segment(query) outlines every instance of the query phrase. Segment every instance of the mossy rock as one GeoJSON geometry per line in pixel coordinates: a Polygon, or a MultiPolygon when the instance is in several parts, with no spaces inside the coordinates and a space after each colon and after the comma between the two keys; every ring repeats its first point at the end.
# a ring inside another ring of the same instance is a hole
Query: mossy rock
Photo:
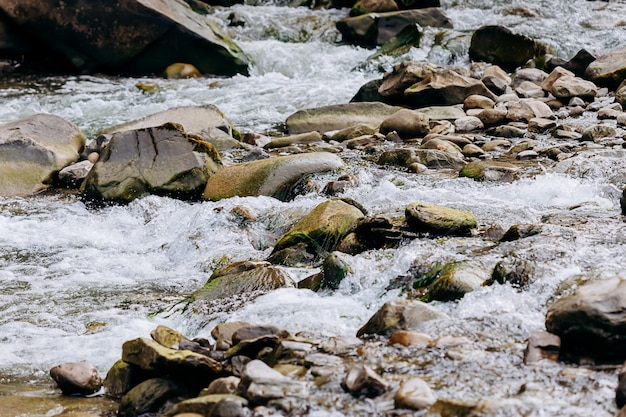
{"type": "Polygon", "coordinates": [[[483,285],[490,277],[488,270],[481,265],[476,263],[462,261],[464,262],[450,262],[436,268],[430,276],[435,278],[425,289],[426,294],[422,297],[422,301],[449,301],[462,298],[467,293],[473,291],[483,285]]]}
{"type": "Polygon", "coordinates": [[[477,227],[477,222],[475,216],[469,211],[453,209],[436,205],[416,202],[408,205],[405,210],[405,213],[408,225],[411,230],[418,233],[431,233],[437,235],[446,235],[465,236],[470,234],[472,230],[477,227]]]}
{"type": "Polygon", "coordinates": [[[119,417],[134,417],[148,413],[158,413],[168,400],[179,397],[182,395],[190,395],[188,391],[180,384],[168,379],[162,378],[154,378],[143,382],[132,389],[122,398],[117,415],[119,417]]]}
{"type": "Polygon", "coordinates": [[[303,218],[277,242],[272,253],[268,259],[272,263],[289,260],[280,254],[295,247],[300,251],[304,250],[309,256],[303,255],[303,259],[309,258],[315,261],[325,256],[329,252],[334,251],[342,240],[354,229],[359,221],[365,216],[362,210],[340,199],[331,199],[317,206],[303,218]]]}

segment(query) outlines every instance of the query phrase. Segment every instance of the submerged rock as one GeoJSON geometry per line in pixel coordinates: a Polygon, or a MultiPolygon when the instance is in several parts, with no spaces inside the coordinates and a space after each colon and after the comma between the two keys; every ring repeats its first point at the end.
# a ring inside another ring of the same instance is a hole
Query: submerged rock
{"type": "Polygon", "coordinates": [[[48,188],[54,182],[59,171],[77,160],[85,145],[85,137],[77,126],[57,116],[45,114],[38,114],[0,125],[0,196],[23,196],[30,195],[48,188]]]}
{"type": "Polygon", "coordinates": [[[560,299],[550,306],[546,315],[546,329],[561,338],[561,352],[560,359],[569,361],[580,362],[592,361],[596,363],[620,363],[626,360],[626,280],[618,276],[589,282],[583,285],[573,294],[560,299]]]}
{"type": "Polygon", "coordinates": [[[207,200],[217,200],[237,196],[257,196],[262,195],[271,196],[284,201],[293,198],[293,190],[296,184],[311,174],[329,171],[339,168],[344,165],[340,157],[327,152],[315,152],[311,153],[270,158],[237,164],[226,167],[207,181],[203,196],[207,200]]]}
{"type": "Polygon", "coordinates": [[[484,284],[489,278],[489,271],[479,264],[474,262],[464,261],[458,261],[456,262],[450,262],[437,266],[418,279],[413,284],[413,288],[417,290],[419,294],[425,294],[421,296],[421,301],[449,301],[462,298],[465,294],[475,290],[484,284]]]}
{"type": "Polygon", "coordinates": [[[87,199],[91,200],[127,203],[137,198],[150,194],[154,194],[187,199],[199,199],[209,177],[221,169],[222,165],[218,152],[212,145],[196,135],[187,134],[180,125],[168,123],[161,126],[117,133],[113,136],[96,163],[81,186],[81,193],[87,199]]]}
{"type": "Polygon", "coordinates": [[[50,48],[59,51],[80,72],[92,72],[139,74],[161,74],[171,63],[186,62],[195,65],[202,73],[222,75],[248,74],[248,58],[234,41],[226,35],[218,24],[193,11],[187,2],[180,0],[118,0],[113,7],[101,2],[82,2],[79,14],[74,7],[59,7],[57,1],[21,0],[0,2],[0,9],[24,32],[48,44],[50,48]]]}
{"type": "Polygon", "coordinates": [[[521,173],[520,168],[510,163],[495,161],[472,161],[463,167],[459,174],[460,177],[464,177],[471,178],[478,181],[511,182],[519,178],[521,173]]]}

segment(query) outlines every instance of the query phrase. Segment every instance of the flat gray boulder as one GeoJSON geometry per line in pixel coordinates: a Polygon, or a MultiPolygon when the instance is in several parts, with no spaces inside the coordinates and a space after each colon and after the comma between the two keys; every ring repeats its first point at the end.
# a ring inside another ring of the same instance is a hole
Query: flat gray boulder
{"type": "Polygon", "coordinates": [[[68,2],[63,8],[57,0],[0,0],[0,10],[27,35],[39,39],[53,50],[60,51],[77,70],[83,72],[93,72],[139,74],[162,73],[171,63],[182,62],[192,64],[202,73],[221,75],[248,74],[248,59],[240,48],[222,30],[218,23],[192,10],[188,3],[182,0],[118,0],[105,2],[95,1],[68,2]]]}
{"type": "Polygon", "coordinates": [[[114,134],[109,143],[104,149],[96,163],[81,186],[81,194],[89,200],[125,203],[149,194],[154,194],[186,199],[199,199],[210,176],[222,169],[222,164],[218,152],[212,145],[196,135],[187,134],[180,125],[169,123],[162,126],[122,132],[114,134]]]}
{"type": "Polygon", "coordinates": [[[223,150],[240,146],[240,142],[233,137],[233,128],[231,123],[217,107],[211,104],[199,106],[185,106],[173,108],[160,112],[146,116],[142,118],[107,128],[98,133],[105,134],[111,134],[131,130],[145,129],[151,127],[157,127],[169,122],[181,125],[185,132],[200,136],[213,145],[219,150],[223,150]]]}
{"type": "Polygon", "coordinates": [[[85,145],[85,137],[77,126],[57,116],[45,114],[37,114],[26,118],[0,125],[0,196],[26,196],[46,189],[54,182],[59,171],[69,165],[78,160],[80,153],[85,145]]]}

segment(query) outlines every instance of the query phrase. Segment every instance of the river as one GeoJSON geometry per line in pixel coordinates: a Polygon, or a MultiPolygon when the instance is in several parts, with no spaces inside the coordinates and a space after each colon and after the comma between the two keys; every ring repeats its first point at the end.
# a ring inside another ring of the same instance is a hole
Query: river
{"type": "MultiPolygon", "coordinates": [[[[616,370],[590,370],[561,366],[530,368],[520,365],[525,339],[534,331],[544,329],[545,309],[580,276],[619,274],[626,263],[626,234],[618,203],[626,173],[620,149],[588,159],[586,166],[565,172],[548,167],[511,184],[485,184],[442,175],[418,175],[366,165],[351,168],[360,185],[345,192],[372,213],[399,213],[413,200],[472,210],[481,225],[543,224],[542,238],[495,247],[481,239],[415,240],[396,249],[368,252],[350,258],[351,273],[334,294],[290,289],[277,290],[235,311],[224,311],[203,327],[197,319],[177,313],[175,305],[204,283],[214,268],[228,262],[266,258],[276,237],[271,231],[283,229],[325,199],[319,194],[309,194],[287,203],[264,197],[234,198],[218,202],[191,203],[151,196],[122,207],[89,208],[72,195],[47,195],[28,198],[0,198],[0,396],[29,393],[52,396],[48,370],[56,364],[87,359],[103,374],[120,356],[123,341],[146,335],[160,323],[192,336],[208,337],[212,324],[224,320],[241,320],[278,325],[295,332],[305,330],[321,336],[352,335],[386,301],[399,295],[386,289],[390,280],[406,273],[416,261],[473,259],[492,263],[512,252],[537,264],[535,281],[524,292],[507,285],[486,286],[458,301],[436,305],[456,320],[451,327],[431,329],[434,335],[450,334],[468,337],[474,344],[455,361],[441,361],[425,371],[438,387],[435,395],[448,398],[506,398],[524,389],[533,416],[612,416],[616,370]],[[228,213],[236,204],[253,208],[259,221],[243,227],[228,213]]],[[[179,80],[93,76],[0,79],[0,123],[41,112],[56,114],[77,124],[90,139],[101,129],[175,106],[213,104],[243,133],[279,130],[286,117],[299,109],[348,102],[360,87],[403,59],[427,59],[440,64],[468,65],[466,54],[471,31],[484,24],[501,24],[542,41],[568,60],[582,47],[599,54],[626,44],[626,2],[446,0],[441,3],[454,25],[447,49],[433,44],[436,31],[427,29],[423,46],[401,57],[363,64],[374,51],[342,44],[333,22],[347,15],[347,10],[315,11],[269,4],[260,6],[240,5],[215,12],[225,26],[232,11],[247,24],[227,30],[255,63],[249,76],[179,80]],[[134,86],[141,81],[159,85],[158,93],[147,94],[134,86]],[[510,13],[515,6],[525,7],[534,17],[510,13]]],[[[313,271],[293,269],[294,277],[302,278],[313,271]]],[[[320,183],[333,178],[321,176],[320,183]]]]}

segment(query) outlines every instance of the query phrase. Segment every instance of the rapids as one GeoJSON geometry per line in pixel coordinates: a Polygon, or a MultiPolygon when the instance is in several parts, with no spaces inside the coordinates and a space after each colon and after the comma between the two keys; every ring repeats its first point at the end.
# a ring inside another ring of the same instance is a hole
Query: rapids
{"type": "MultiPolygon", "coordinates": [[[[481,227],[543,224],[542,238],[496,245],[481,238],[414,240],[396,249],[372,251],[349,258],[351,272],[334,294],[282,288],[234,311],[224,311],[203,321],[180,313],[177,305],[204,282],[215,268],[238,260],[266,258],[279,235],[325,198],[313,192],[286,204],[270,198],[234,198],[218,202],[189,203],[151,196],[122,207],[89,208],[72,195],[45,195],[28,198],[0,198],[0,395],[21,394],[53,395],[47,370],[60,363],[87,359],[103,373],[120,357],[123,341],[146,335],[160,323],[192,336],[208,337],[212,326],[222,320],[244,320],[281,326],[293,332],[306,331],[320,336],[351,335],[386,301],[398,297],[398,290],[388,290],[389,281],[406,274],[416,262],[429,264],[458,259],[476,259],[490,266],[512,253],[537,263],[536,280],[523,292],[504,284],[480,289],[456,302],[435,304],[456,320],[449,328],[432,328],[430,334],[466,336],[474,345],[447,359],[429,353],[410,362],[400,358],[392,365],[426,377],[438,397],[463,399],[506,398],[522,392],[529,416],[613,416],[613,391],[617,382],[615,369],[586,369],[561,366],[524,367],[521,362],[525,339],[534,331],[544,329],[545,310],[556,297],[571,290],[581,278],[621,273],[626,262],[626,232],[618,201],[623,184],[625,163],[611,154],[590,159],[585,169],[561,171],[540,167],[536,174],[510,184],[483,184],[446,175],[417,175],[368,165],[347,152],[349,171],[358,177],[360,185],[345,192],[372,213],[401,213],[407,203],[418,200],[473,211],[481,227]],[[229,211],[238,204],[253,208],[259,221],[243,225],[229,211]]],[[[626,2],[446,0],[441,3],[454,24],[447,46],[435,45],[435,31],[427,30],[423,47],[404,56],[364,63],[374,51],[340,44],[333,22],[347,15],[347,10],[317,11],[273,5],[239,5],[216,11],[214,17],[227,25],[231,12],[247,24],[227,29],[255,63],[250,76],[180,80],[96,76],[0,78],[0,123],[41,112],[56,114],[77,124],[90,139],[101,129],[175,106],[215,104],[241,132],[280,131],[285,118],[299,109],[348,102],[360,87],[403,59],[427,59],[442,64],[468,65],[466,54],[471,31],[484,24],[502,24],[546,43],[567,60],[583,47],[598,54],[626,44],[626,2]],[[138,81],[158,84],[158,93],[144,93],[134,86],[138,81]],[[516,6],[526,7],[535,18],[508,13],[516,6]]],[[[302,279],[317,270],[292,269],[293,278],[302,279]]],[[[331,416],[332,410],[314,410],[310,415],[331,416]]],[[[376,415],[377,411],[365,408],[362,415],[376,415]]],[[[321,185],[334,177],[318,176],[321,185]]]]}

